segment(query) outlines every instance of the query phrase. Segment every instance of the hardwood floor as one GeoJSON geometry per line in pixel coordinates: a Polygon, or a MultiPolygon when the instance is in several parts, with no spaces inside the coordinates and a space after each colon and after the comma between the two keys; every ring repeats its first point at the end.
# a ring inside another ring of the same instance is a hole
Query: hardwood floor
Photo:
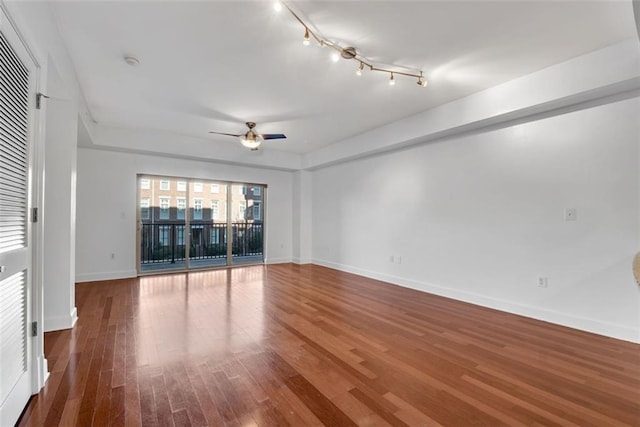
{"type": "Polygon", "coordinates": [[[640,346],[406,289],[317,266],[284,264],[78,284],[76,298],[80,318],[75,329],[45,334],[45,346],[51,374],[43,391],[31,399],[19,426],[160,425],[316,426],[387,425],[399,426],[469,425],[640,425],[640,346]]]}

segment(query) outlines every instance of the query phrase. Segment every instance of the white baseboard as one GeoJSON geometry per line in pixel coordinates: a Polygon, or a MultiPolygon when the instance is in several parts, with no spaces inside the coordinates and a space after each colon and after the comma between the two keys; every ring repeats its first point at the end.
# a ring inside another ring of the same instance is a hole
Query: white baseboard
{"type": "Polygon", "coordinates": [[[78,274],[75,279],[76,283],[109,280],[115,280],[120,279],[133,278],[137,277],[137,271],[133,270],[126,271],[122,271],[106,272],[98,273],[78,274]]]}
{"type": "Polygon", "coordinates": [[[267,264],[273,264],[290,263],[292,262],[291,258],[268,258],[266,261],[267,264]]]}
{"type": "Polygon", "coordinates": [[[48,332],[60,330],[69,329],[74,327],[77,320],[77,309],[78,308],[74,307],[68,316],[46,317],[43,322],[43,331],[48,332]]]}
{"type": "Polygon", "coordinates": [[[552,323],[609,337],[640,344],[640,331],[634,328],[630,328],[622,325],[613,324],[595,319],[582,317],[498,299],[465,291],[458,290],[430,283],[412,280],[324,260],[314,259],[313,263],[330,268],[390,283],[396,285],[469,303],[502,311],[552,323]]]}
{"type": "Polygon", "coordinates": [[[35,371],[33,375],[32,385],[33,384],[32,390],[32,394],[37,394],[44,386],[49,376],[48,366],[48,362],[43,353],[35,358],[35,371]]]}
{"type": "Polygon", "coordinates": [[[294,257],[292,260],[293,263],[300,264],[310,264],[314,262],[311,259],[301,258],[294,257]]]}

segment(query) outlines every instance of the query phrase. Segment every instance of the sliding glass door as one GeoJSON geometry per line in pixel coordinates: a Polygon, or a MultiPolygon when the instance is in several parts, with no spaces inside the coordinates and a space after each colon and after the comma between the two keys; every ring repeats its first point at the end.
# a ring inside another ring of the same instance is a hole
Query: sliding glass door
{"type": "Polygon", "coordinates": [[[263,246],[264,224],[263,220],[264,192],[262,187],[258,186],[242,184],[232,184],[230,193],[232,224],[232,238],[231,253],[234,264],[263,262],[263,246]]]}
{"type": "Polygon", "coordinates": [[[226,232],[227,228],[226,212],[227,188],[229,184],[209,181],[190,181],[189,186],[190,191],[189,206],[190,240],[189,261],[190,268],[198,268],[228,265],[226,232]]]}
{"type": "Polygon", "coordinates": [[[241,264],[260,263],[264,261],[264,193],[266,187],[262,185],[152,176],[138,176],[139,273],[160,270],[182,270],[241,264]]]}

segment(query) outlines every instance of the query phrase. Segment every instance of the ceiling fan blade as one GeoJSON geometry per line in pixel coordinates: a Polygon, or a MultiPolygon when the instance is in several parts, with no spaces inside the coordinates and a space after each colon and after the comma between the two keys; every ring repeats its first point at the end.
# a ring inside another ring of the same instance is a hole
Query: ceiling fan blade
{"type": "Polygon", "coordinates": [[[208,133],[215,134],[216,134],[228,136],[239,137],[243,135],[244,134],[234,134],[224,133],[211,131],[208,133]]]}
{"type": "Polygon", "coordinates": [[[264,140],[277,139],[284,139],[287,137],[283,134],[260,134],[260,135],[264,140]]]}

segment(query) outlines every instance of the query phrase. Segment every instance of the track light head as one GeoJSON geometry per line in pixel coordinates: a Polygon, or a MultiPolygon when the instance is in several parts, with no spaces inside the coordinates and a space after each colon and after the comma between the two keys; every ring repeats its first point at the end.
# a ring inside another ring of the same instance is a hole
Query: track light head
{"type": "Polygon", "coordinates": [[[308,46],[310,43],[310,36],[309,29],[305,27],[305,32],[303,40],[303,45],[308,46]]]}
{"type": "Polygon", "coordinates": [[[282,9],[282,5],[280,1],[278,0],[276,0],[273,5],[273,7],[276,12],[280,12],[282,9]]]}
{"type": "Polygon", "coordinates": [[[389,84],[390,86],[394,86],[395,85],[395,81],[394,74],[392,71],[390,74],[389,84]]]}
{"type": "Polygon", "coordinates": [[[357,68],[356,75],[361,76],[364,69],[364,65],[361,61],[358,70],[357,68]]]}

